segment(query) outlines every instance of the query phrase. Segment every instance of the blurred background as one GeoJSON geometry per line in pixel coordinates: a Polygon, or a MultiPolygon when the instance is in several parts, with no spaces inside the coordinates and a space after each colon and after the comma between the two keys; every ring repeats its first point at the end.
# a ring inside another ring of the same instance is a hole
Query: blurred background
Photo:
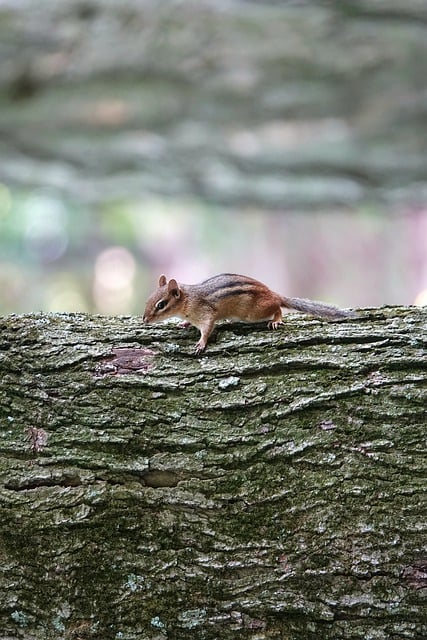
{"type": "Polygon", "coordinates": [[[156,285],[160,272],[189,284],[225,270],[254,276],[285,295],[320,299],[344,306],[369,306],[385,304],[427,304],[427,2],[420,0],[331,0],[327,2],[259,0],[43,0],[0,0],[0,313],[39,311],[85,311],[109,314],[142,313],[146,297],[156,285]]]}

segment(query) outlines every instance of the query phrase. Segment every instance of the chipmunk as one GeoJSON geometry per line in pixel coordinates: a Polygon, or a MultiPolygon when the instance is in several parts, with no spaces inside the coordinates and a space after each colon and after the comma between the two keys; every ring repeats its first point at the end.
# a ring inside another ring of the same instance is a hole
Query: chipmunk
{"type": "Polygon", "coordinates": [[[354,312],[340,309],[334,306],[299,298],[288,298],[272,291],[265,284],[246,276],[228,273],[224,273],[212,277],[198,284],[182,284],[173,279],[167,280],[165,275],[160,275],[158,287],[147,300],[143,318],[144,323],[154,323],[173,316],[184,320],[181,326],[193,325],[200,330],[201,336],[195,347],[196,355],[205,349],[216,321],[223,319],[235,320],[249,323],[263,321],[268,321],[269,328],[275,329],[282,324],[282,306],[322,318],[337,319],[356,316],[354,312]]]}

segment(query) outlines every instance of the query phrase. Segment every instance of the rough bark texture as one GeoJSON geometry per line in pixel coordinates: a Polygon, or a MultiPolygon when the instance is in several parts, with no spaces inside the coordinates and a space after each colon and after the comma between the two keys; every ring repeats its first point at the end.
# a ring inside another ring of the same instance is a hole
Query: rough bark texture
{"type": "Polygon", "coordinates": [[[160,2],[153,0],[44,0],[42,10],[36,0],[2,1],[0,7],[0,181],[29,188],[43,184],[85,203],[158,194],[184,197],[193,196],[230,206],[259,206],[266,209],[356,206],[376,199],[394,204],[425,202],[427,190],[426,113],[427,3],[423,0],[359,0],[299,1],[187,0],[160,2]]]}
{"type": "Polygon", "coordinates": [[[0,326],[0,507],[0,625],[2,640],[91,639],[107,640],[216,639],[423,639],[427,633],[425,601],[427,568],[425,510],[425,432],[427,413],[426,310],[411,308],[385,308],[362,312],[360,319],[331,323],[290,315],[281,330],[272,332],[258,326],[222,324],[203,358],[192,354],[197,332],[171,326],[143,327],[140,318],[73,315],[30,315],[3,317],[0,326]]]}

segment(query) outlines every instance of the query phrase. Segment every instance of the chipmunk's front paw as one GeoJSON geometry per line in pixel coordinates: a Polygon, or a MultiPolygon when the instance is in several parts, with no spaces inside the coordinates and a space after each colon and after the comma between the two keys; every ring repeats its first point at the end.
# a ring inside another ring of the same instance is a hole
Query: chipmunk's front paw
{"type": "Polygon", "coordinates": [[[205,350],[206,346],[206,342],[202,341],[204,340],[199,340],[195,347],[195,354],[197,355],[201,353],[205,350]]]}

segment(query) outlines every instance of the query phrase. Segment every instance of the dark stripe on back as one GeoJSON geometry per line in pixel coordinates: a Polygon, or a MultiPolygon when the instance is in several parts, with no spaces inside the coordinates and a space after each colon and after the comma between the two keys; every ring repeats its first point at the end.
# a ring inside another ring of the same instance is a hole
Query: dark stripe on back
{"type": "Polygon", "coordinates": [[[252,289],[233,289],[230,291],[218,291],[216,297],[215,295],[216,300],[222,300],[222,298],[228,298],[231,296],[252,296],[254,293],[252,289]]]}
{"type": "Polygon", "coordinates": [[[233,290],[227,295],[232,295],[234,290],[239,287],[252,287],[253,283],[246,278],[235,274],[224,273],[210,278],[201,283],[205,290],[208,289],[210,294],[213,294],[217,292],[228,290],[233,290]],[[230,276],[233,280],[226,281],[230,276]]]}
{"type": "Polygon", "coordinates": [[[216,292],[214,292],[214,299],[219,300],[227,297],[243,295],[248,295],[250,296],[257,292],[255,292],[252,287],[247,288],[224,288],[220,289],[216,292]]]}

